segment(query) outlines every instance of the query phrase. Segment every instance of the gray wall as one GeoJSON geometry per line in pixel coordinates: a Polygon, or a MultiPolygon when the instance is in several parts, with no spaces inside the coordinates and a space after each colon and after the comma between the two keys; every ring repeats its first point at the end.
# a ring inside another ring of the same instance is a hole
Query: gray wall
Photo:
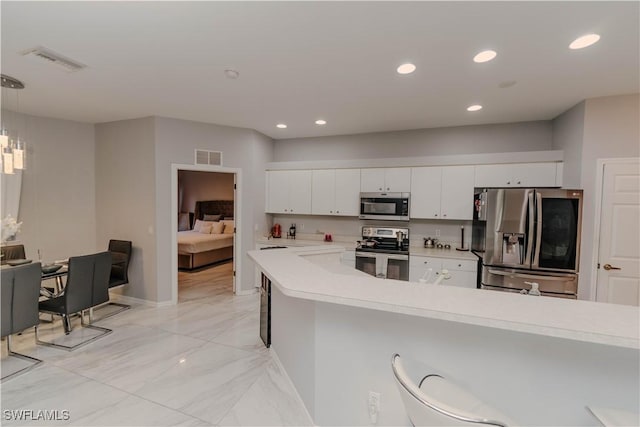
{"type": "Polygon", "coordinates": [[[109,239],[131,240],[133,244],[133,252],[129,272],[130,284],[121,289],[125,295],[146,300],[157,301],[158,296],[156,274],[156,235],[154,137],[154,118],[143,118],[132,120],[120,121],[96,125],[95,187],[96,207],[97,239],[102,248],[106,248],[109,239]]]}
{"type": "Polygon", "coordinates": [[[553,149],[564,150],[563,179],[563,186],[566,188],[581,188],[582,156],[582,151],[584,134],[585,116],[585,102],[583,101],[565,112],[553,120],[552,124],[553,128],[553,149]]]}
{"type": "Polygon", "coordinates": [[[586,100],[585,115],[584,138],[582,152],[581,186],[584,190],[583,231],[583,240],[580,266],[581,284],[579,291],[579,298],[594,298],[590,290],[592,261],[594,251],[593,238],[595,223],[596,205],[596,171],[598,159],[611,158],[640,157],[640,131],[639,127],[640,109],[640,97],[637,93],[633,95],[596,98],[586,100]]]}
{"type": "Polygon", "coordinates": [[[310,138],[279,140],[275,141],[274,161],[285,161],[382,158],[450,155],[461,154],[552,150],[552,125],[550,121],[536,121],[504,124],[481,125],[363,134],[310,138]]]}
{"type": "Polygon", "coordinates": [[[171,164],[193,164],[195,148],[223,151],[223,166],[242,169],[242,216],[236,220],[241,232],[242,247],[245,252],[242,257],[242,283],[236,283],[240,291],[253,290],[254,265],[246,255],[246,251],[254,247],[254,231],[265,232],[259,228],[266,224],[264,209],[264,169],[254,169],[270,160],[261,158],[272,150],[272,141],[252,130],[175,119],[155,117],[155,188],[156,196],[155,213],[157,232],[157,255],[156,259],[158,296],[157,301],[169,301],[171,297],[171,233],[175,232],[175,224],[171,224],[171,164]]]}
{"type": "Polygon", "coordinates": [[[19,220],[23,222],[21,231],[16,238],[25,245],[27,258],[37,259],[39,249],[44,263],[73,256],[91,253],[96,250],[96,209],[94,168],[95,158],[94,125],[63,120],[52,119],[9,112],[5,118],[17,121],[20,129],[26,129],[27,151],[26,169],[23,173],[19,220]]]}
{"type": "Polygon", "coordinates": [[[193,171],[182,170],[178,172],[178,192],[182,191],[182,203],[178,205],[179,212],[195,212],[195,204],[197,201],[212,200],[234,200],[234,174],[224,173],[193,171]]]}

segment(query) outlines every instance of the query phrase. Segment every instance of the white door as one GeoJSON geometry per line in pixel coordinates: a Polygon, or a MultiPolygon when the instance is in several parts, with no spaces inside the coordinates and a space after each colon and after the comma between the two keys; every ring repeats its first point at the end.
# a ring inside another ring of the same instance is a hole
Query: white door
{"type": "Polygon", "coordinates": [[[442,168],[442,184],[441,207],[441,219],[469,220],[473,219],[474,193],[474,166],[449,166],[442,168]]]}
{"type": "Polygon", "coordinates": [[[288,171],[267,171],[267,185],[268,189],[267,194],[267,202],[268,212],[273,213],[281,213],[288,212],[289,208],[289,178],[288,171]]]}
{"type": "Polygon", "coordinates": [[[296,171],[288,171],[289,181],[289,213],[298,214],[311,214],[311,201],[312,189],[311,185],[312,177],[312,170],[298,170],[296,171]]]}
{"type": "Polygon", "coordinates": [[[361,192],[378,192],[385,191],[385,168],[368,168],[366,169],[361,169],[361,192]]]}
{"type": "Polygon", "coordinates": [[[396,192],[410,192],[411,188],[411,168],[387,168],[385,171],[385,186],[383,191],[396,192]]]}
{"type": "MultiPolygon", "coordinates": [[[[411,169],[411,183],[410,218],[440,219],[441,203],[441,192],[442,184],[441,180],[442,176],[442,167],[420,167],[411,169]]],[[[473,190],[473,180],[472,182],[472,192],[473,190]]]]}
{"type": "Polygon", "coordinates": [[[631,159],[629,163],[605,162],[602,185],[602,199],[600,221],[600,230],[599,251],[596,291],[596,297],[598,301],[636,306],[640,305],[640,166],[637,159],[631,159]]]}
{"type": "Polygon", "coordinates": [[[321,170],[312,170],[312,214],[321,215],[333,215],[335,211],[336,171],[332,169],[325,169],[321,170]]]}
{"type": "Polygon", "coordinates": [[[361,186],[360,179],[360,169],[339,169],[335,171],[335,214],[346,216],[359,216],[360,204],[359,195],[361,186]]]}

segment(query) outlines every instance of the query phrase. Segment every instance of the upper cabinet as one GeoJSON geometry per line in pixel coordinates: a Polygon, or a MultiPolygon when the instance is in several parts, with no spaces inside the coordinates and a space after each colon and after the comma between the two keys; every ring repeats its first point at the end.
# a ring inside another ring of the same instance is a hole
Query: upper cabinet
{"type": "Polygon", "coordinates": [[[311,213],[320,215],[358,216],[359,212],[360,169],[323,169],[323,170],[312,170],[312,194],[311,213]]]}
{"type": "Polygon", "coordinates": [[[411,192],[411,168],[368,168],[366,169],[361,169],[361,192],[411,192]]]}
{"type": "Polygon", "coordinates": [[[527,163],[509,164],[477,165],[475,168],[475,187],[560,187],[562,183],[561,163],[550,162],[548,163],[527,163]]]}
{"type": "Polygon", "coordinates": [[[273,213],[302,214],[311,214],[312,176],[312,170],[280,170],[278,171],[267,171],[266,176],[267,193],[266,202],[266,212],[273,213]]]}
{"type": "Polygon", "coordinates": [[[474,180],[474,166],[445,166],[443,167],[423,167],[411,169],[411,187],[410,218],[472,220],[473,210],[474,180]]]}

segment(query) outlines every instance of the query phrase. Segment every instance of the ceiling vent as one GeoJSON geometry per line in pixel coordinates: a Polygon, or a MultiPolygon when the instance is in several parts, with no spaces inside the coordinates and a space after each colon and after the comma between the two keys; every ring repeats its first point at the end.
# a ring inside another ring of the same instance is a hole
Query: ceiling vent
{"type": "Polygon", "coordinates": [[[65,57],[47,48],[39,46],[22,52],[23,56],[58,66],[68,72],[75,72],[87,67],[85,65],[65,57]]]}
{"type": "Polygon", "coordinates": [[[211,165],[222,166],[222,151],[211,151],[195,149],[195,164],[206,165],[211,165]]]}

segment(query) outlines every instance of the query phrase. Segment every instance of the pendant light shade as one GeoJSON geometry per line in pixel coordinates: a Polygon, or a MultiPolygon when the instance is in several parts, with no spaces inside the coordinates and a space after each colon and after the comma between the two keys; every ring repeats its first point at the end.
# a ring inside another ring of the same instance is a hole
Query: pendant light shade
{"type": "MultiPolygon", "coordinates": [[[[15,170],[23,170],[26,166],[26,143],[24,139],[15,135],[10,137],[5,118],[3,117],[2,129],[0,132],[0,145],[2,165],[0,169],[3,174],[13,174],[15,170]]],[[[12,77],[2,74],[1,80],[3,91],[3,99],[4,97],[4,89],[16,91],[16,109],[19,114],[19,90],[25,87],[23,83],[12,77]]],[[[13,123],[14,129],[18,129],[18,123],[13,123]]]]}

